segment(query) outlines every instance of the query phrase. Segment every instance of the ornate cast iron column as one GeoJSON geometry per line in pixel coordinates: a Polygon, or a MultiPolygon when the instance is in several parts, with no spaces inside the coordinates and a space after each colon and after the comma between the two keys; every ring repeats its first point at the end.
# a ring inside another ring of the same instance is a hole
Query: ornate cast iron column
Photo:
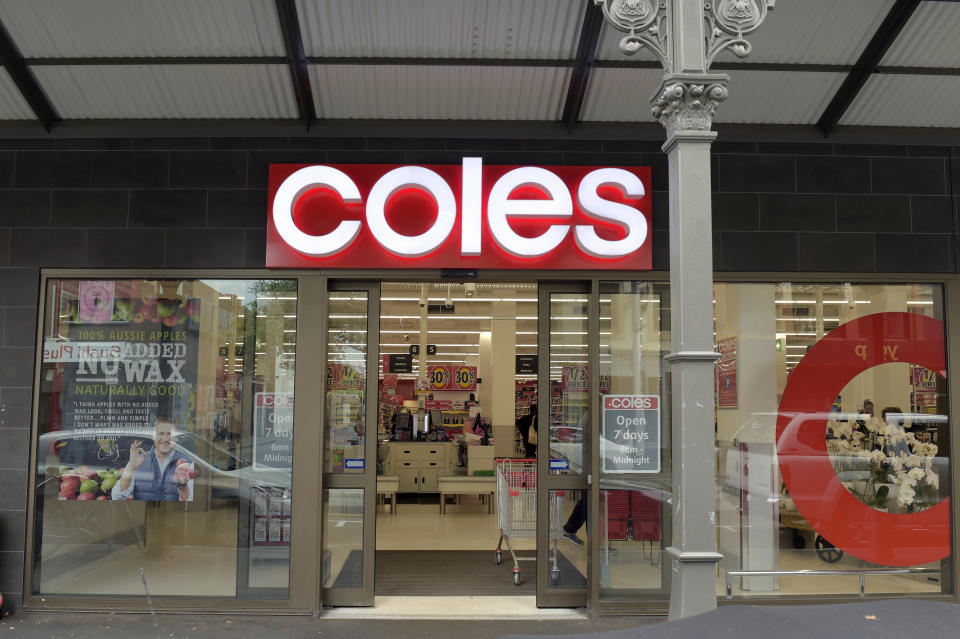
{"type": "Polygon", "coordinates": [[[657,55],[665,71],[661,85],[654,95],[652,113],[666,128],[667,138],[663,148],[669,157],[669,205],[672,353],[665,358],[670,364],[672,380],[672,515],[673,527],[672,544],[666,551],[671,562],[670,619],[682,618],[716,608],[715,564],[721,558],[715,544],[714,408],[714,363],[719,356],[713,346],[711,188],[710,145],[717,134],[711,131],[714,112],[727,96],[728,75],[708,72],[717,53],[727,48],[741,58],[749,54],[751,46],[743,37],[759,27],[776,0],[593,0],[602,7],[607,22],[627,34],[620,42],[621,51],[630,56],[644,46],[657,55]]]}

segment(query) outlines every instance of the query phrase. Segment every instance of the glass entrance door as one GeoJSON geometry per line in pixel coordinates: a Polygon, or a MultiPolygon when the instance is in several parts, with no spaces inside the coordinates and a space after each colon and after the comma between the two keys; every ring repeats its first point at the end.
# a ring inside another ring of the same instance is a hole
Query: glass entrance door
{"type": "Polygon", "coordinates": [[[379,283],[332,283],[328,287],[325,358],[327,369],[323,423],[324,434],[321,526],[323,541],[321,578],[324,605],[372,606],[374,601],[374,568],[376,477],[376,432],[380,298],[379,283]]]}
{"type": "Polygon", "coordinates": [[[596,512],[595,497],[591,495],[592,453],[596,436],[596,410],[592,402],[592,389],[597,387],[598,367],[597,356],[598,312],[597,297],[587,282],[541,283],[539,289],[538,384],[540,403],[538,436],[537,527],[537,605],[541,607],[586,606],[593,571],[591,557],[596,556],[596,545],[589,522],[591,512],[596,512]]]}

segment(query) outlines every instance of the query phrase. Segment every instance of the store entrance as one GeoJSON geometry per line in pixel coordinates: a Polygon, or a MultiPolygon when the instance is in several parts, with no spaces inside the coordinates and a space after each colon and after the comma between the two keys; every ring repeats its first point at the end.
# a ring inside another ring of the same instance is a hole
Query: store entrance
{"type": "Polygon", "coordinates": [[[536,476],[535,420],[530,415],[537,403],[537,283],[443,283],[385,282],[381,283],[380,350],[378,400],[378,502],[376,529],[375,595],[379,596],[444,595],[535,596],[536,476]],[[494,558],[503,518],[498,516],[496,458],[518,459],[511,465],[531,478],[510,507],[509,547],[504,543],[499,566],[494,558]],[[513,573],[513,555],[518,561],[519,572],[513,573]]]}
{"type": "Polygon", "coordinates": [[[324,602],[329,605],[373,605],[375,597],[444,596],[527,596],[538,605],[585,605],[588,582],[586,513],[589,504],[583,451],[588,432],[588,286],[529,282],[383,282],[360,286],[349,283],[331,287],[328,303],[324,484],[324,602]],[[582,380],[580,390],[562,383],[564,376],[582,380]],[[563,535],[567,522],[574,532],[563,535]]]}

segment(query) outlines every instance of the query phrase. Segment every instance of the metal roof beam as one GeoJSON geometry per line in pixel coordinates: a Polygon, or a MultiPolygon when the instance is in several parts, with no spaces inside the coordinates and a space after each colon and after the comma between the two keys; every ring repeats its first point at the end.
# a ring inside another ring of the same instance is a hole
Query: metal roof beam
{"type": "Polygon", "coordinates": [[[307,131],[316,119],[316,115],[308,71],[308,63],[305,55],[302,36],[300,29],[295,0],[276,0],[276,6],[286,53],[286,58],[290,68],[291,78],[301,120],[305,123],[307,131]]]}
{"type": "Polygon", "coordinates": [[[817,122],[817,126],[826,137],[833,131],[847,110],[856,98],[867,81],[909,20],[922,0],[897,0],[866,47],[851,71],[817,122]]]}
{"type": "Polygon", "coordinates": [[[586,9],[577,52],[563,111],[562,118],[570,132],[575,128],[579,119],[589,80],[589,76],[593,66],[599,39],[604,22],[602,9],[591,0],[587,0],[586,9]]]}
{"type": "Polygon", "coordinates": [[[25,63],[24,59],[2,22],[0,22],[0,61],[46,132],[50,132],[53,124],[60,120],[59,116],[30,70],[25,63]]]}
{"type": "Polygon", "coordinates": [[[285,64],[289,61],[287,57],[277,56],[129,56],[120,57],[97,57],[27,58],[23,59],[27,66],[135,66],[158,65],[246,65],[269,64],[285,64]]]}

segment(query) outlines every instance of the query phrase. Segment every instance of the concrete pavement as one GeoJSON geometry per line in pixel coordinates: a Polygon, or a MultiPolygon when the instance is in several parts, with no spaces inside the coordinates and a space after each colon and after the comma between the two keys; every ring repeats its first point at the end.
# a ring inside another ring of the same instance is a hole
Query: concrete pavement
{"type": "Polygon", "coordinates": [[[483,621],[479,620],[357,620],[330,619],[301,616],[197,615],[159,614],[153,619],[150,615],[136,614],[57,613],[43,612],[18,612],[3,617],[0,627],[0,636],[45,639],[166,639],[195,638],[211,639],[282,638],[366,639],[370,638],[409,639],[491,639],[509,634],[559,634],[584,633],[631,628],[664,620],[664,618],[630,617],[607,617],[576,619],[483,621]]]}

